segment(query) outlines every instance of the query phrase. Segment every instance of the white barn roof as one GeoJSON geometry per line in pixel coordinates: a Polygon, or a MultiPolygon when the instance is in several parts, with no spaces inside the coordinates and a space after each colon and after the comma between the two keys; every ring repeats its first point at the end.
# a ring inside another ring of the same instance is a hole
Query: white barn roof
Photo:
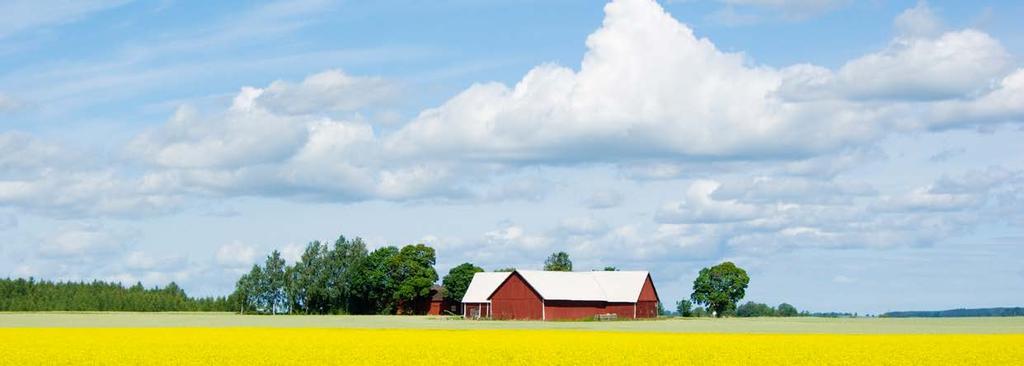
{"type": "Polygon", "coordinates": [[[517,271],[525,280],[531,286],[546,300],[602,301],[611,302],[634,302],[638,301],[643,286],[649,274],[647,271],[603,271],[581,272],[533,271],[517,271]]]}
{"type": "Polygon", "coordinates": [[[465,303],[490,303],[489,297],[497,288],[512,272],[479,272],[474,274],[470,284],[462,300],[465,303]]]}

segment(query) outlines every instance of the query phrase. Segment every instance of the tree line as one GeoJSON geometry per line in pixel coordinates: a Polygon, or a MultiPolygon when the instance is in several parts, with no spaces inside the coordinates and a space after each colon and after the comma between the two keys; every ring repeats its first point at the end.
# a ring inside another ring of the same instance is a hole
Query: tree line
{"type": "Polygon", "coordinates": [[[338,314],[394,314],[412,311],[414,305],[431,295],[431,288],[439,278],[433,266],[437,260],[435,250],[423,244],[407,245],[403,247],[387,246],[369,251],[361,238],[348,239],[341,235],[332,246],[318,241],[309,242],[298,262],[288,266],[279,251],[274,250],[261,265],[255,265],[237,281],[233,297],[239,300],[236,310],[243,313],[338,314]]]}
{"type": "Polygon", "coordinates": [[[888,312],[881,315],[883,317],[995,317],[1018,316],[1024,316],[1024,308],[1020,307],[1002,307],[998,308],[987,308],[965,309],[966,308],[937,311],[898,311],[888,312]]]}
{"type": "MultiPolygon", "coordinates": [[[[237,299],[235,311],[243,313],[291,314],[408,314],[424,312],[423,306],[433,294],[432,288],[439,278],[435,269],[436,253],[434,249],[424,244],[407,245],[403,247],[387,246],[368,251],[362,238],[347,239],[343,234],[331,245],[317,241],[309,242],[300,259],[294,265],[288,265],[277,250],[268,255],[262,265],[256,264],[238,280],[231,298],[237,299]]],[[[448,303],[460,303],[474,274],[485,270],[471,263],[463,263],[452,268],[442,280],[442,296],[448,303]]],[[[555,252],[545,261],[544,269],[554,271],[572,271],[572,263],[567,252],[555,252]]],[[[495,271],[513,271],[515,268],[503,268],[495,271]]],[[[613,266],[604,270],[616,270],[613,266]]]]}
{"type": "MultiPolygon", "coordinates": [[[[224,311],[267,314],[398,314],[424,312],[421,305],[434,295],[432,288],[439,278],[435,269],[436,251],[425,244],[407,245],[403,247],[387,246],[370,251],[362,238],[349,239],[342,235],[333,244],[317,241],[308,243],[299,260],[289,265],[278,250],[273,251],[261,263],[256,264],[236,281],[235,289],[229,296],[191,298],[174,281],[164,287],[144,288],[140,282],[128,288],[119,283],[97,281],[89,282],[60,282],[40,281],[33,279],[0,279],[0,311],[224,311]]],[[[464,263],[452,268],[442,281],[442,296],[451,303],[460,302],[474,274],[485,270],[470,263],[464,263]]],[[[556,252],[545,261],[544,270],[572,271],[572,263],[566,252],[556,252]]],[[[515,268],[503,268],[496,271],[511,271],[515,268]]],[[[604,270],[616,270],[613,266],[604,270]]]]}
{"type": "Polygon", "coordinates": [[[109,283],[100,281],[86,282],[62,282],[38,281],[34,278],[24,279],[0,279],[0,311],[121,311],[144,312],[173,311],[232,311],[234,298],[226,297],[214,297],[192,298],[186,295],[185,291],[173,282],[164,287],[144,288],[140,282],[128,288],[119,283],[109,283]]]}

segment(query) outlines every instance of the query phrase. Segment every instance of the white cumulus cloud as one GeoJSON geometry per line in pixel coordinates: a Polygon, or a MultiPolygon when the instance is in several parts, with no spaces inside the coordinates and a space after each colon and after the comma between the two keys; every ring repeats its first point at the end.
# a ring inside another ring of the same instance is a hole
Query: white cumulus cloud
{"type": "Polygon", "coordinates": [[[215,259],[217,263],[226,268],[241,271],[247,271],[252,265],[256,263],[257,257],[256,251],[254,247],[245,244],[237,241],[222,245],[218,248],[215,254],[215,259]]]}
{"type": "Polygon", "coordinates": [[[942,31],[943,25],[941,20],[935,15],[926,1],[919,0],[916,6],[902,12],[894,21],[894,25],[897,31],[901,36],[908,37],[929,37],[937,35],[942,31]]]}
{"type": "Polygon", "coordinates": [[[271,83],[258,98],[260,103],[269,109],[287,114],[296,114],[319,113],[343,111],[354,111],[364,107],[389,100],[395,96],[397,89],[393,83],[378,77],[362,77],[350,75],[340,70],[329,70],[308,76],[300,84],[295,84],[281,80],[271,83]]]}
{"type": "Polygon", "coordinates": [[[941,34],[935,38],[921,37],[898,38],[883,51],[866,55],[846,63],[837,73],[837,82],[842,92],[854,98],[911,99],[941,99],[967,96],[983,91],[1008,72],[1012,64],[1012,58],[998,41],[983,32],[969,29],[941,34]]]}

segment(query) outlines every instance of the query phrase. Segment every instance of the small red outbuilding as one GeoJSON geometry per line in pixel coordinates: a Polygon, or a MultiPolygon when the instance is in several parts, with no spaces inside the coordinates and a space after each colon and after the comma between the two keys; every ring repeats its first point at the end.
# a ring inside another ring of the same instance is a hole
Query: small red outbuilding
{"type": "Polygon", "coordinates": [[[439,285],[433,285],[430,290],[430,295],[413,302],[405,303],[399,303],[396,312],[398,314],[422,314],[431,315],[456,314],[459,309],[458,304],[445,299],[444,288],[439,285]]]}
{"type": "Polygon", "coordinates": [[[597,315],[614,314],[619,318],[652,318],[657,316],[658,295],[648,271],[604,271],[582,272],[528,271],[517,271],[509,273],[477,273],[463,301],[466,317],[473,318],[518,319],[545,320],[590,318],[597,315]],[[480,295],[489,292],[485,297],[480,295]]]}

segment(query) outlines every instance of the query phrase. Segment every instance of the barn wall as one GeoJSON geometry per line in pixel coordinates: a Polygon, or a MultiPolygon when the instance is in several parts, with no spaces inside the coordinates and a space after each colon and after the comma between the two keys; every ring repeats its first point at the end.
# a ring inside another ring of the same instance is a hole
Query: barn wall
{"type": "Polygon", "coordinates": [[[637,303],[637,318],[653,318],[657,317],[657,301],[641,301],[637,303]]]}
{"type": "Polygon", "coordinates": [[[597,314],[602,314],[606,313],[605,308],[605,302],[599,301],[577,301],[555,300],[548,300],[544,302],[545,310],[545,315],[547,320],[567,319],[577,319],[590,318],[597,314]]]}
{"type": "Polygon", "coordinates": [[[596,315],[603,314],[616,314],[619,319],[631,319],[634,315],[634,303],[609,303],[598,301],[579,301],[557,300],[548,300],[544,302],[546,319],[548,320],[571,319],[582,319],[591,318],[596,315]]]}
{"type": "Polygon", "coordinates": [[[518,273],[513,273],[502,283],[491,297],[491,303],[492,317],[495,319],[527,319],[538,320],[542,319],[542,315],[543,308],[540,296],[531,288],[527,284],[518,273]]]}
{"type": "Polygon", "coordinates": [[[472,314],[474,314],[474,311],[478,311],[481,318],[490,318],[490,305],[486,303],[465,303],[465,312],[463,315],[468,318],[472,318],[472,314]]]}
{"type": "Polygon", "coordinates": [[[621,319],[633,319],[634,303],[608,303],[606,306],[606,313],[615,313],[621,319]]]}

